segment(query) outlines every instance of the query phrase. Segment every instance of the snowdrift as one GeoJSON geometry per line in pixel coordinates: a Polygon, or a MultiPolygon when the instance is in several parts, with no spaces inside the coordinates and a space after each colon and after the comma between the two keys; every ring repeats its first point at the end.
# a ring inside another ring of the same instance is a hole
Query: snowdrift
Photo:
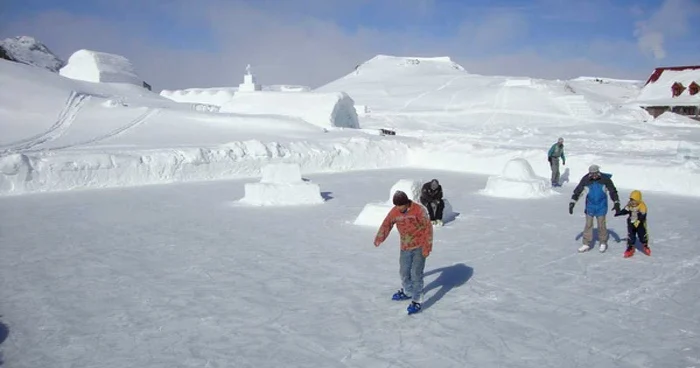
{"type": "Polygon", "coordinates": [[[246,92],[236,93],[231,101],[221,107],[220,112],[251,114],[270,114],[296,117],[322,128],[340,127],[347,128],[360,128],[353,98],[342,92],[334,93],[300,92],[292,93],[263,91],[261,92],[246,92]]]}
{"type": "Polygon", "coordinates": [[[131,62],[126,58],[120,55],[81,49],[72,54],[67,63],[59,72],[63,77],[90,82],[105,83],[125,83],[142,86],[144,81],[137,74],[131,62]]]}
{"type": "Polygon", "coordinates": [[[238,203],[256,206],[278,206],[311,205],[325,202],[321,194],[319,185],[303,180],[301,174],[300,164],[284,163],[270,164],[262,168],[262,180],[258,183],[246,183],[244,187],[245,189],[245,195],[238,203]]]}
{"type": "Polygon", "coordinates": [[[209,148],[170,148],[146,150],[127,150],[102,153],[89,150],[66,150],[55,153],[15,154],[0,156],[0,195],[14,195],[37,192],[62,191],[80,189],[121,187],[176,182],[242,178],[259,176],[263,167],[269,163],[284,162],[298,163],[304,173],[336,172],[403,167],[408,166],[407,158],[408,144],[398,141],[387,142],[362,138],[352,138],[327,141],[278,143],[255,140],[236,142],[209,148]]]}
{"type": "Polygon", "coordinates": [[[480,193],[490,196],[497,197],[521,199],[542,198],[558,194],[558,193],[551,189],[551,186],[546,178],[540,177],[535,174],[529,162],[522,158],[516,158],[507,162],[500,176],[490,176],[487,181],[486,186],[480,193]]]}
{"type": "MultiPolygon", "coordinates": [[[[423,182],[419,180],[405,179],[401,179],[392,186],[389,191],[389,199],[385,202],[367,203],[354,221],[354,225],[365,226],[379,227],[382,223],[389,211],[394,207],[392,198],[396,191],[402,191],[407,194],[410,199],[420,205],[420,195],[423,182]]],[[[444,198],[445,207],[443,213],[443,223],[455,220],[456,216],[448,199],[444,198]]]]}

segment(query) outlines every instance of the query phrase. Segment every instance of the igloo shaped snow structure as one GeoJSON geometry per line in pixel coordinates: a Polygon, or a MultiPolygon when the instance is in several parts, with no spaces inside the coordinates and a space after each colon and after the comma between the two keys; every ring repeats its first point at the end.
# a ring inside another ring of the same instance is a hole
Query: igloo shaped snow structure
{"type": "Polygon", "coordinates": [[[245,195],[239,203],[257,206],[277,206],[300,205],[310,205],[323,203],[324,200],[321,194],[320,185],[302,180],[300,167],[298,164],[288,163],[278,163],[274,164],[269,164],[263,167],[261,181],[257,183],[245,183],[245,195]]]}
{"type": "MultiPolygon", "coordinates": [[[[389,192],[389,199],[385,202],[378,202],[366,204],[361,212],[354,221],[354,225],[379,227],[390,210],[394,207],[392,199],[395,191],[404,191],[412,201],[420,204],[420,196],[423,183],[419,180],[401,179],[392,186],[389,192]]],[[[453,211],[452,207],[448,200],[443,198],[445,205],[443,213],[443,222],[446,223],[455,219],[456,215],[453,211]]]]}
{"type": "Polygon", "coordinates": [[[485,188],[481,190],[481,194],[497,197],[523,199],[538,198],[542,198],[558,194],[557,192],[551,189],[551,185],[547,179],[536,175],[529,162],[523,158],[516,158],[508,161],[505,166],[501,175],[494,176],[490,176],[487,181],[485,188]]]}

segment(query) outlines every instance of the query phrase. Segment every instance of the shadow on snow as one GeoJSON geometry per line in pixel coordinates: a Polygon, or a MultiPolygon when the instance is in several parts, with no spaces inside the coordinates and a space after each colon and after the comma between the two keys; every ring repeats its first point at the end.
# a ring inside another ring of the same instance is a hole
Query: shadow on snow
{"type": "Polygon", "coordinates": [[[424,277],[439,273],[439,276],[423,288],[423,295],[434,289],[441,288],[421,304],[424,310],[428,308],[443,298],[443,296],[454,288],[460,287],[468,281],[472,276],[474,272],[472,267],[467,266],[462,263],[452,265],[440,268],[429,271],[424,274],[424,277]]]}

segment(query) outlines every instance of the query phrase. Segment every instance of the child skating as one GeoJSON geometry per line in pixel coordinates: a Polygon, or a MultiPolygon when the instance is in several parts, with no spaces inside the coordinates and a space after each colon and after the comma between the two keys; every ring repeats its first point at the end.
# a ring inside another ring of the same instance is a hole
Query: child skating
{"type": "Polygon", "coordinates": [[[628,215],[627,222],[627,233],[628,231],[627,242],[628,245],[624,253],[624,257],[627,258],[633,256],[635,252],[635,245],[637,238],[639,239],[642,244],[642,249],[643,253],[649,256],[652,254],[648,244],[647,211],[647,207],[645,203],[642,199],[641,191],[633,190],[630,195],[629,201],[626,206],[622,210],[615,214],[615,216],[619,216],[628,215]]]}
{"type": "Polygon", "coordinates": [[[422,294],[424,283],[424,272],[425,262],[432,249],[433,233],[433,228],[426,209],[419,204],[411,201],[403,191],[397,191],[393,196],[393,202],[394,206],[389,212],[380,227],[375,237],[374,244],[377,248],[388,237],[395,224],[400,236],[400,273],[402,288],[393,295],[392,300],[413,300],[407,309],[409,315],[421,311],[422,294]]]}

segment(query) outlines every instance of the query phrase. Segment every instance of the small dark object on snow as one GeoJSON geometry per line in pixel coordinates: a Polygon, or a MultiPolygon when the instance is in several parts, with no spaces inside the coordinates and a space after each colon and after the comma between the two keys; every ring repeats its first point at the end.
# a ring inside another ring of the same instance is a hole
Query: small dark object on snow
{"type": "Polygon", "coordinates": [[[382,135],[396,135],[395,131],[386,129],[380,129],[381,136],[382,135]]]}

